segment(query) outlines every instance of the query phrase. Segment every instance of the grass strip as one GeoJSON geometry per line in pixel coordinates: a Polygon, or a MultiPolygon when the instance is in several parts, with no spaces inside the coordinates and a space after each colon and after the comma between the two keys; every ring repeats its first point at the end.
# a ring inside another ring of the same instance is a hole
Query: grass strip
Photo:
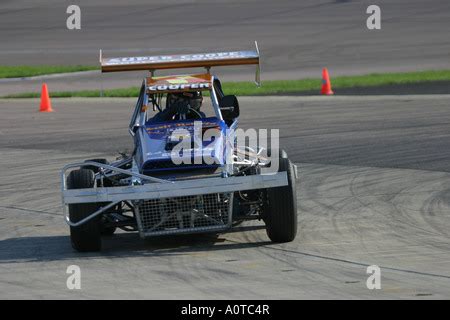
{"type": "MultiPolygon", "coordinates": [[[[331,79],[334,90],[338,90],[343,88],[384,86],[427,82],[434,81],[450,81],[450,70],[445,70],[441,71],[427,71],[400,73],[393,73],[373,74],[353,76],[340,76],[331,79]]],[[[320,92],[321,83],[321,79],[304,79],[300,80],[282,80],[264,81],[259,89],[251,82],[229,82],[223,83],[223,91],[227,94],[234,94],[238,96],[273,95],[292,94],[306,92],[320,92]]],[[[98,90],[66,91],[55,92],[51,92],[51,97],[102,97],[137,97],[139,92],[139,87],[131,87],[127,88],[111,89],[102,91],[98,90]]],[[[41,95],[38,93],[20,93],[5,96],[2,98],[36,98],[41,95]]]]}
{"type": "Polygon", "coordinates": [[[62,73],[68,73],[84,71],[97,70],[99,67],[91,66],[76,65],[74,66],[59,66],[43,65],[31,66],[27,65],[13,66],[8,66],[0,65],[0,78],[14,78],[31,77],[35,76],[62,73]]]}

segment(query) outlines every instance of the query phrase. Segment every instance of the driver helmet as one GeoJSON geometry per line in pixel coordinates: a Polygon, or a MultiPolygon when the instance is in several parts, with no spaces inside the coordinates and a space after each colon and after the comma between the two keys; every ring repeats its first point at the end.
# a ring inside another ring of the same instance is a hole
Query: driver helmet
{"type": "Polygon", "coordinates": [[[195,91],[191,92],[171,93],[167,94],[166,107],[168,107],[179,101],[186,102],[189,106],[197,111],[199,111],[201,107],[203,99],[202,94],[200,91],[195,91]]]}

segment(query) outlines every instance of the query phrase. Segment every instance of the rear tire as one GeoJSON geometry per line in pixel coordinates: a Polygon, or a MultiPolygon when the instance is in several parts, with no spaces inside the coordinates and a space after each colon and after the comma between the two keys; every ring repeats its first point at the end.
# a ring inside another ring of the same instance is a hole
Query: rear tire
{"type": "MultiPolygon", "coordinates": [[[[77,227],[70,227],[70,232],[72,247],[76,250],[82,252],[98,251],[101,250],[101,241],[100,216],[97,217],[77,227]]],[[[72,189],[93,188],[95,183],[94,172],[88,169],[81,169],[70,172],[67,180],[67,188],[72,189]]],[[[85,218],[99,209],[99,204],[95,203],[84,203],[80,204],[69,204],[69,217],[72,222],[77,222],[85,218]]]]}
{"type": "Polygon", "coordinates": [[[268,237],[274,242],[280,243],[293,241],[295,239],[297,232],[297,201],[296,186],[294,168],[287,155],[282,149],[279,153],[279,168],[278,172],[287,172],[288,184],[287,186],[272,188],[267,189],[267,197],[268,203],[266,204],[265,217],[266,228],[268,237]]]}

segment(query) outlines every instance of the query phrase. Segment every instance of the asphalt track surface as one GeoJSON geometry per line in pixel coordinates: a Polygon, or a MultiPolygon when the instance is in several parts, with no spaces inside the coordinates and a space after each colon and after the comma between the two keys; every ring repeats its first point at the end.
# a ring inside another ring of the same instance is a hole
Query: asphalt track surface
{"type": "MultiPolygon", "coordinates": [[[[366,26],[366,9],[373,1],[331,0],[272,0],[232,1],[186,0],[182,1],[166,0],[147,1],[143,0],[92,0],[76,1],[82,11],[81,30],[72,31],[66,29],[66,9],[69,3],[63,1],[7,0],[0,3],[0,65],[43,64],[98,65],[98,51],[102,47],[105,56],[129,56],[155,54],[193,53],[207,51],[253,49],[253,40],[258,40],[262,55],[263,79],[296,79],[308,77],[320,77],[322,67],[328,67],[332,76],[378,72],[411,71],[430,69],[450,69],[450,36],[450,2],[446,0],[381,0],[376,2],[382,9],[382,21],[381,30],[368,30],[366,26]]],[[[65,90],[94,89],[139,86],[144,72],[103,75],[98,74],[86,74],[68,77],[46,79],[51,90],[65,90]]],[[[39,92],[42,79],[35,80],[0,82],[0,95],[28,91],[39,92]]],[[[227,80],[250,80],[251,67],[216,69],[227,80]]]]}
{"type": "Polygon", "coordinates": [[[241,98],[242,127],[279,128],[282,144],[299,167],[298,196],[299,231],[295,242],[272,245],[260,223],[244,224],[243,229],[215,237],[205,236],[173,237],[143,241],[135,234],[120,233],[104,240],[104,250],[99,253],[81,254],[72,250],[61,212],[58,172],[67,163],[100,156],[114,158],[117,151],[131,148],[126,126],[134,99],[96,99],[53,100],[55,112],[48,114],[37,113],[37,100],[1,100],[0,137],[1,166],[0,195],[0,298],[157,298],[161,299],[184,298],[230,299],[251,298],[292,298],[375,299],[379,298],[450,299],[450,166],[448,162],[450,146],[450,96],[419,96],[335,97],[277,97],[241,98]],[[66,289],[67,267],[74,264],[82,267],[81,290],[66,289]],[[381,290],[366,289],[366,267],[377,264],[381,269],[381,290]]]}

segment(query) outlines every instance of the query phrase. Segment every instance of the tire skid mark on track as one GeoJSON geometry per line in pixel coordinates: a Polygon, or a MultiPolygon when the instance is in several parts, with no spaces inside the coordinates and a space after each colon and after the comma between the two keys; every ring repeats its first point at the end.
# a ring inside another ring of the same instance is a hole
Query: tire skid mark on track
{"type": "MultiPolygon", "coordinates": [[[[373,211],[381,215],[385,215],[387,211],[391,218],[395,220],[400,223],[404,223],[404,216],[401,210],[397,208],[393,201],[399,194],[403,194],[403,190],[411,189],[409,187],[404,187],[399,191],[393,192],[388,196],[392,197],[388,204],[391,206],[391,210],[386,210],[386,211],[376,208],[376,209],[372,207],[376,207],[370,202],[365,202],[362,198],[366,196],[362,197],[356,194],[354,184],[355,186],[355,180],[364,175],[360,174],[353,178],[350,184],[350,188],[352,195],[356,201],[360,203],[362,207],[371,207],[373,211]]],[[[433,232],[429,231],[415,223],[410,222],[412,223],[408,223],[408,226],[422,232],[428,233],[433,236],[433,232]]],[[[413,195],[417,193],[410,193],[413,195]]]]}
{"type": "MultiPolygon", "coordinates": [[[[423,205],[420,209],[421,216],[426,223],[440,234],[448,238],[449,239],[448,244],[450,244],[450,230],[448,229],[435,219],[439,212],[450,212],[449,199],[449,188],[432,196],[425,201],[423,205]],[[435,209],[443,207],[437,214],[435,209]]],[[[450,222],[450,213],[445,217],[450,222]]]]}
{"type": "MultiPolygon", "coordinates": [[[[329,261],[342,263],[365,267],[372,265],[373,264],[360,262],[320,255],[288,249],[270,246],[266,246],[264,247],[260,247],[260,250],[266,249],[285,253],[297,255],[329,261]]],[[[384,266],[380,266],[381,270],[382,269],[404,273],[409,273],[419,275],[446,279],[450,280],[450,275],[446,275],[430,273],[412,270],[403,269],[399,268],[384,266]]],[[[298,264],[289,264],[293,267],[298,267],[298,264]]],[[[279,256],[268,255],[273,258],[277,258],[279,256]]],[[[235,241],[227,240],[233,242],[235,241]]],[[[234,243],[239,243],[238,241],[234,243]]],[[[288,261],[285,262],[289,263],[288,261]]]]}
{"type": "Polygon", "coordinates": [[[31,209],[27,208],[23,208],[14,206],[0,206],[0,208],[5,209],[11,209],[19,211],[23,211],[27,213],[40,213],[55,216],[62,216],[62,214],[57,212],[52,212],[40,210],[31,209]]]}

